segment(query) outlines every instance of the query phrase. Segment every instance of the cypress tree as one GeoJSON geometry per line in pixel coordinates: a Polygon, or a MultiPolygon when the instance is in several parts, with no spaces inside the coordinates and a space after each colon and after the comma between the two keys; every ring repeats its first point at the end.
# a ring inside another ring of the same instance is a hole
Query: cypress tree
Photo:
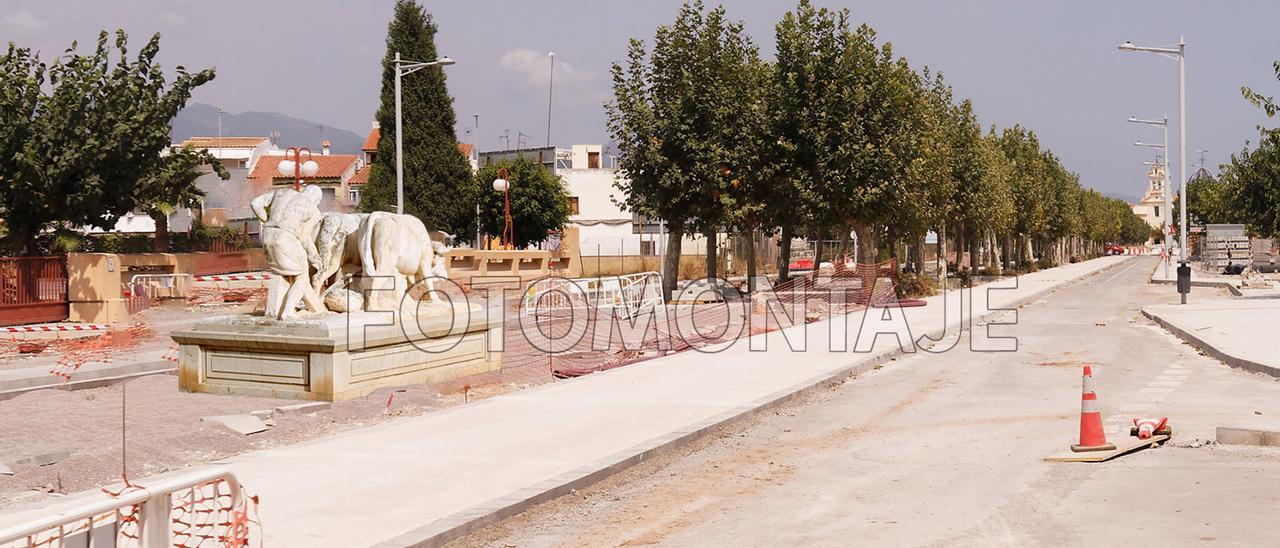
{"type": "MultiPolygon", "coordinates": [[[[458,149],[455,128],[456,119],[443,67],[425,67],[402,78],[402,113],[405,213],[419,217],[429,229],[443,230],[461,236],[474,233],[475,190],[469,163],[458,149]]],[[[394,211],[396,199],[395,112],[395,81],[394,58],[397,51],[405,61],[434,61],[439,57],[434,41],[437,28],[431,16],[413,0],[397,0],[393,18],[388,27],[387,50],[383,63],[381,104],[376,116],[381,129],[378,151],[362,201],[365,211],[394,211]]]]}

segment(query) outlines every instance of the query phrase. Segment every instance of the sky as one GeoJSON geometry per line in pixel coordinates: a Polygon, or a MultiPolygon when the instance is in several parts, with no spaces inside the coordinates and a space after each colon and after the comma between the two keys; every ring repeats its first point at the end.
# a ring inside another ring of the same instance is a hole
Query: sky
{"type": "MultiPolygon", "coordinates": [[[[1269,95],[1280,95],[1271,64],[1280,57],[1280,33],[1274,33],[1280,2],[1019,1],[814,0],[819,7],[848,8],[855,23],[867,23],[914,66],[942,70],[959,98],[971,98],[984,126],[1027,125],[1089,188],[1136,197],[1146,189],[1144,161],[1154,160],[1155,149],[1135,147],[1133,141],[1160,142],[1159,128],[1126,123],[1126,117],[1155,118],[1169,114],[1173,175],[1177,177],[1177,62],[1148,53],[1124,53],[1116,47],[1126,39],[1140,45],[1171,45],[1183,34],[1187,43],[1188,164],[1193,172],[1203,149],[1210,170],[1257,136],[1257,124],[1269,124],[1264,115],[1241,98],[1243,84],[1269,95]]],[[[380,67],[393,0],[250,1],[246,0],[0,0],[0,40],[39,50],[46,60],[58,55],[75,40],[92,47],[99,30],[121,28],[129,32],[135,51],[155,31],[162,35],[160,60],[166,67],[217,68],[217,79],[195,91],[193,100],[217,105],[231,112],[273,111],[365,134],[379,101],[380,67]]],[[[609,99],[609,64],[622,59],[630,37],[651,42],[656,27],[674,21],[679,0],[486,0],[420,1],[438,22],[437,49],[458,62],[446,69],[458,119],[458,140],[478,143],[480,150],[504,148],[503,134],[530,147],[547,142],[548,52],[556,52],[550,141],[559,146],[609,142],[603,105],[609,99]]],[[[724,0],[730,17],[742,20],[765,57],[772,57],[775,24],[794,3],[776,0],[724,0]]]]}

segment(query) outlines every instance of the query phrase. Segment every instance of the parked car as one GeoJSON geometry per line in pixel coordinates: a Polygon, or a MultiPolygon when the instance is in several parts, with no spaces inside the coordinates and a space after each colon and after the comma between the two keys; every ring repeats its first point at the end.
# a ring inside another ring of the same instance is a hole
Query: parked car
{"type": "Polygon", "coordinates": [[[1122,246],[1114,245],[1108,245],[1104,247],[1104,255],[1110,256],[1113,255],[1122,255],[1126,252],[1122,246]]]}

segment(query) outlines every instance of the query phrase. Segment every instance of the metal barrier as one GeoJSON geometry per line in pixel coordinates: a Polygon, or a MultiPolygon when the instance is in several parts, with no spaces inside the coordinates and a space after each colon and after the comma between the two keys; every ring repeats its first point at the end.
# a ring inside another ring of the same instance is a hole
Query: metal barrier
{"type": "Polygon", "coordinates": [[[249,540],[249,503],[233,473],[224,468],[211,467],[196,471],[148,480],[146,485],[127,488],[117,495],[102,494],[101,499],[87,501],[84,505],[66,512],[49,513],[24,524],[0,530],[0,548],[37,547],[110,547],[130,545],[152,548],[211,544],[223,546],[245,546],[249,540]]]}
{"type": "Polygon", "coordinates": [[[0,326],[61,321],[67,319],[69,312],[67,293],[67,272],[65,260],[61,257],[2,257],[0,261],[0,326]]]}
{"type": "Polygon", "coordinates": [[[660,278],[658,272],[645,272],[614,277],[568,279],[564,278],[544,278],[530,283],[526,289],[520,312],[523,315],[560,313],[577,308],[593,307],[628,319],[640,314],[647,313],[663,303],[660,278]]]}

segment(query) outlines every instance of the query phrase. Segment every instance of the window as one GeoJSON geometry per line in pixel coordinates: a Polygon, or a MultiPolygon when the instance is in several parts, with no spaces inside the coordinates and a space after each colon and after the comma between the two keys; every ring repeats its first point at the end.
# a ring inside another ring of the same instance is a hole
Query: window
{"type": "Polygon", "coordinates": [[[587,165],[588,169],[600,169],[600,152],[588,152],[587,162],[588,166],[587,165]]]}
{"type": "Polygon", "coordinates": [[[359,205],[360,201],[360,190],[349,190],[349,205],[359,205]]]}
{"type": "Polygon", "coordinates": [[[656,246],[654,241],[650,240],[642,240],[640,243],[640,251],[641,255],[648,256],[656,255],[656,246]]]}
{"type": "Polygon", "coordinates": [[[579,197],[575,196],[571,196],[569,199],[569,210],[570,215],[576,215],[580,214],[579,203],[579,197]]]}
{"type": "Polygon", "coordinates": [[[1154,217],[1156,218],[1160,218],[1160,206],[1154,206],[1154,217]]]}

